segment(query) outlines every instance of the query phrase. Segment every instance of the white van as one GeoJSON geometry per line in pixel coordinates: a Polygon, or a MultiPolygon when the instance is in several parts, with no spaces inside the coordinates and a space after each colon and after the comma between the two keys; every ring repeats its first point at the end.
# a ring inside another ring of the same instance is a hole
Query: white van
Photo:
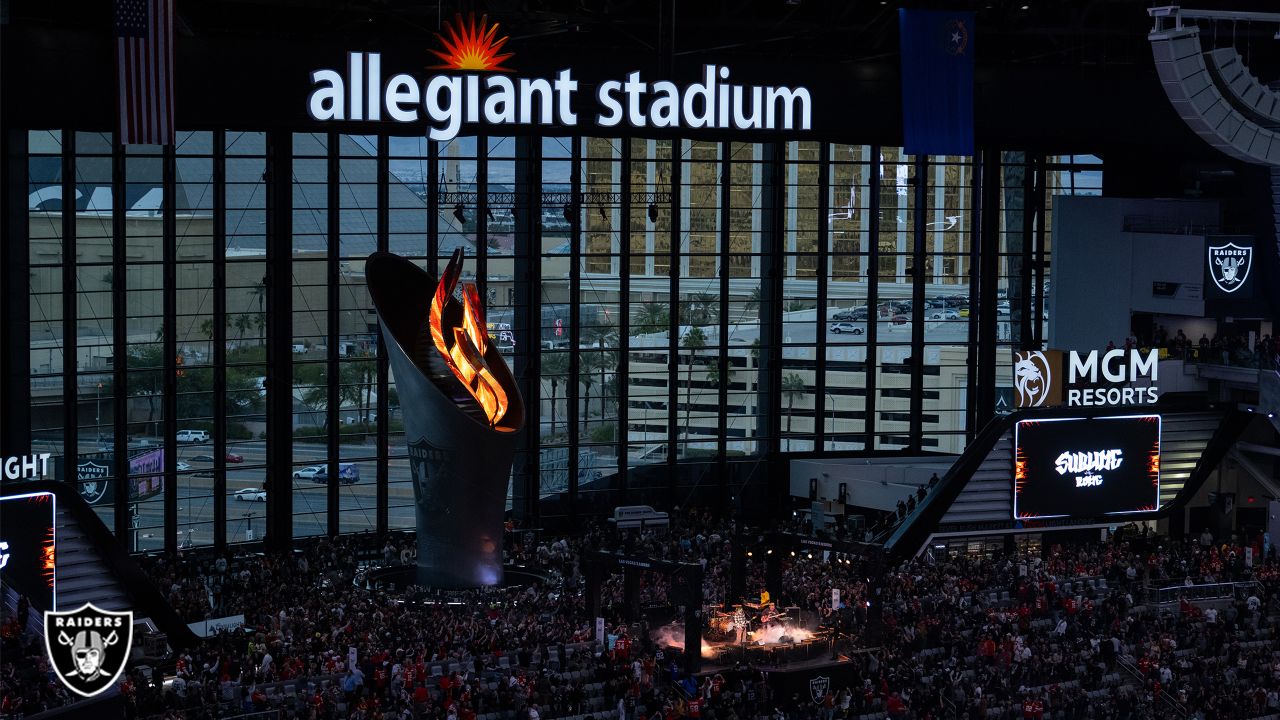
{"type": "Polygon", "coordinates": [[[307,349],[304,344],[292,344],[292,353],[297,354],[302,354],[306,353],[307,349]]]}
{"type": "Polygon", "coordinates": [[[208,442],[210,438],[209,432],[201,430],[192,430],[188,429],[178,431],[176,435],[177,442],[192,443],[208,442]]]}

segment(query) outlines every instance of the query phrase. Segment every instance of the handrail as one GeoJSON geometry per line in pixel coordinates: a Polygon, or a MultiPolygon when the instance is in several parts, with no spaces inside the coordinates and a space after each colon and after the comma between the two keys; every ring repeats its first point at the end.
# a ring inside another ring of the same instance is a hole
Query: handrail
{"type": "Polygon", "coordinates": [[[1261,584],[1255,580],[1184,585],[1176,585],[1161,587],[1149,585],[1145,586],[1145,593],[1148,603],[1160,605],[1176,603],[1184,599],[1196,601],[1228,599],[1238,598],[1243,590],[1261,590],[1261,584]]]}
{"type": "Polygon", "coordinates": [[[88,504],[73,486],[65,482],[52,480],[32,480],[13,482],[5,481],[1,487],[5,494],[12,491],[31,492],[51,492],[56,496],[59,511],[65,511],[79,523],[80,528],[91,541],[106,567],[114,573],[122,589],[142,614],[150,618],[160,630],[165,633],[168,644],[175,648],[193,647],[199,640],[169,603],[167,599],[124,548],[117,537],[108,529],[101,518],[88,504]]]}
{"type": "MultiPolygon", "coordinates": [[[[1140,687],[1145,683],[1145,679],[1137,667],[1127,659],[1123,653],[1117,653],[1116,658],[1117,664],[1125,670],[1140,687]]],[[[1172,698],[1170,694],[1162,688],[1160,692],[1160,698],[1178,718],[1188,718],[1188,712],[1185,707],[1172,698]]],[[[1090,637],[1099,642],[1111,642],[1110,638],[1102,638],[1082,626],[1078,626],[1090,637]]]]}
{"type": "MultiPolygon", "coordinates": [[[[1186,718],[1188,713],[1185,707],[1172,698],[1171,694],[1162,687],[1159,693],[1160,698],[1177,717],[1182,718],[1186,718]]],[[[1139,669],[1123,655],[1116,656],[1117,664],[1128,672],[1131,677],[1138,682],[1139,686],[1145,684],[1145,679],[1139,669]]]]}

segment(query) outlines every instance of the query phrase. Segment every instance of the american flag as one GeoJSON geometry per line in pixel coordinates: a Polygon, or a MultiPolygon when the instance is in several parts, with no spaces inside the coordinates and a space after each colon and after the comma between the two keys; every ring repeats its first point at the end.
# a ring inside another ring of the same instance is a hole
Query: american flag
{"type": "Polygon", "coordinates": [[[124,144],[172,144],[174,140],[173,26],[174,0],[115,0],[115,27],[117,64],[119,137],[124,144]]]}

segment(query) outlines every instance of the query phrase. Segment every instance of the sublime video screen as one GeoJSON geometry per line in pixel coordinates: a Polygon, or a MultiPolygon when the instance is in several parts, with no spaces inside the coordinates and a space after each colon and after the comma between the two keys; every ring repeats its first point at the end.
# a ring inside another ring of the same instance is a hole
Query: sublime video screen
{"type": "Polygon", "coordinates": [[[55,498],[51,492],[0,496],[0,592],[9,608],[16,608],[19,597],[26,597],[37,618],[46,610],[55,610],[55,498]]]}
{"type": "Polygon", "coordinates": [[[1015,425],[1014,519],[1026,519],[1099,515],[1155,511],[1159,503],[1159,471],[1161,420],[1159,415],[1033,420],[1021,420],[1015,425]]]}

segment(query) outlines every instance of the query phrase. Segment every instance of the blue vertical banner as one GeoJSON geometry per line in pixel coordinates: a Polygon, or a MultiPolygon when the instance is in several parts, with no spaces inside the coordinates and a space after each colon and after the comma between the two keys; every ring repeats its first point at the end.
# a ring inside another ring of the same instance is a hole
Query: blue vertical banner
{"type": "Polygon", "coordinates": [[[973,108],[975,15],[971,12],[954,12],[899,9],[904,149],[914,155],[970,155],[974,154],[973,108]]]}

